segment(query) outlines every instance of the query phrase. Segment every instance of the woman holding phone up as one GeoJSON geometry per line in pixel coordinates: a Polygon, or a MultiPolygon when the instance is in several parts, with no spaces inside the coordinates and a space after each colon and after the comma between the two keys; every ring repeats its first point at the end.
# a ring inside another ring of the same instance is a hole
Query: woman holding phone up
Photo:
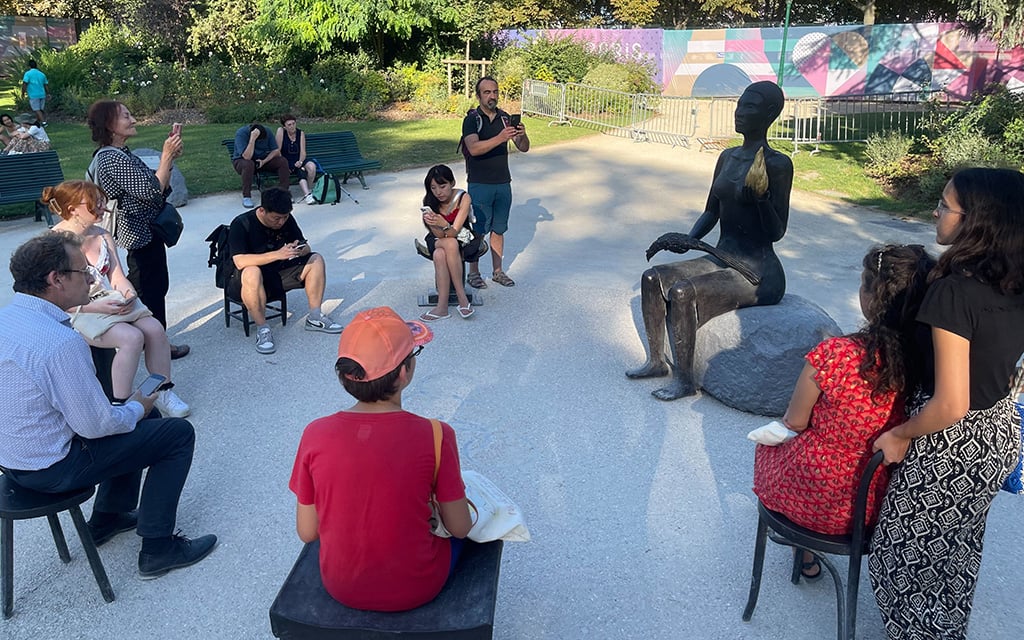
{"type": "MultiPolygon", "coordinates": [[[[163,146],[159,164],[155,172],[127,147],[127,140],[137,134],[136,123],[125,104],[110,100],[99,100],[90,107],[87,118],[93,140],[98,146],[90,170],[90,179],[97,184],[110,199],[117,201],[119,214],[112,234],[118,245],[127,250],[127,276],[144,304],[152,311],[154,317],[166,328],[166,297],[169,287],[166,246],[152,231],[152,223],[164,207],[174,161],[183,151],[179,125],[177,133],[172,129],[163,146]]],[[[183,357],[190,351],[187,345],[172,346],[172,359],[183,357]]]]}
{"type": "Polygon", "coordinates": [[[51,210],[63,219],[52,228],[56,231],[68,231],[83,238],[82,250],[89,264],[88,271],[92,281],[89,303],[69,310],[73,326],[91,346],[116,349],[111,371],[114,402],[124,402],[132,395],[133,383],[140,357],[144,352],[147,372],[163,375],[167,381],[161,386],[155,404],[165,417],[186,417],[191,408],[174,393],[170,370],[170,346],[164,328],[137,296],[136,291],[121,269],[116,248],[110,234],[97,224],[103,213],[106,197],[96,184],[82,180],[75,180],[44,188],[42,198],[51,210]]]}

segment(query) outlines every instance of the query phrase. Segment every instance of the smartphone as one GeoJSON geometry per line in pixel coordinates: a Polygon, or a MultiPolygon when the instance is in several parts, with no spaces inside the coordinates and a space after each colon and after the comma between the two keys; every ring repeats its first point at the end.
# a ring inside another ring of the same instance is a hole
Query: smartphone
{"type": "Polygon", "coordinates": [[[432,213],[432,209],[426,206],[423,206],[420,208],[421,214],[425,214],[432,213]]]}
{"type": "Polygon", "coordinates": [[[295,246],[295,249],[298,250],[304,249],[308,247],[308,243],[304,242],[295,246]]]}
{"type": "Polygon", "coordinates": [[[179,136],[181,135],[182,125],[181,123],[173,123],[171,131],[168,137],[172,137],[176,135],[179,136]]]}
{"type": "Polygon", "coordinates": [[[521,114],[510,114],[511,122],[511,126],[518,127],[521,123],[521,118],[522,118],[521,114]]]}
{"type": "Polygon", "coordinates": [[[503,124],[506,128],[510,126],[510,122],[508,118],[504,115],[501,116],[501,117],[503,124]]]}
{"type": "Polygon", "coordinates": [[[122,307],[128,307],[132,306],[137,298],[137,296],[133,296],[125,299],[121,304],[122,307]]]}
{"type": "Polygon", "coordinates": [[[156,392],[159,387],[166,381],[166,377],[158,374],[152,374],[138,387],[137,392],[144,397],[149,396],[156,392]]]}

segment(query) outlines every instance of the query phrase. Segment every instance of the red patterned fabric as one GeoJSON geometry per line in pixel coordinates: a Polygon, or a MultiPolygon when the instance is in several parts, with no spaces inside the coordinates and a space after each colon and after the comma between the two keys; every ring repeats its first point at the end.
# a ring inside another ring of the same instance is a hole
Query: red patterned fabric
{"type": "MultiPolygon", "coordinates": [[[[893,392],[872,400],[870,386],[860,375],[858,369],[866,353],[855,339],[841,337],[825,340],[805,357],[816,371],[814,378],[822,392],[812,410],[810,424],[800,435],[781,445],[773,447],[758,445],[755,453],[754,491],[768,509],[782,513],[799,525],[824,534],[848,534],[852,529],[852,512],[858,481],[871,453],[871,443],[880,433],[903,422],[905,414],[902,398],[893,392]]],[[[868,522],[872,523],[877,519],[879,503],[884,494],[888,477],[886,470],[877,473],[868,497],[868,522]]]]}

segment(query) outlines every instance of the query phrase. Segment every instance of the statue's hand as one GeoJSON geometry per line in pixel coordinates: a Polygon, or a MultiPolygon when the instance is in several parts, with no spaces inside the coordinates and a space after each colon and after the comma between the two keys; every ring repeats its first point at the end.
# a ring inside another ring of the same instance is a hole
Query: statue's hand
{"type": "Polygon", "coordinates": [[[657,253],[662,250],[666,250],[680,254],[684,253],[694,246],[694,241],[692,237],[686,234],[675,232],[671,232],[662,235],[650,245],[646,253],[646,257],[648,261],[657,253]]]}

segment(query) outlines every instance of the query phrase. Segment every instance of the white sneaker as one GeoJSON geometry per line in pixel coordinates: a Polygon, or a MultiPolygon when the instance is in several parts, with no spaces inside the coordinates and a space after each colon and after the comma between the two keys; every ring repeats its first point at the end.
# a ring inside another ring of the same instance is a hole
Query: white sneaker
{"type": "Polygon", "coordinates": [[[164,417],[184,418],[190,414],[191,410],[189,406],[183,401],[170,389],[167,389],[158,393],[155,403],[156,407],[164,417]]]}
{"type": "Polygon", "coordinates": [[[266,354],[271,354],[276,351],[276,347],[273,341],[271,331],[269,327],[263,327],[257,330],[256,347],[257,353],[266,354]]]}
{"type": "Polygon", "coordinates": [[[316,200],[312,193],[307,193],[304,198],[304,201],[307,205],[311,205],[316,204],[316,200]]]}

